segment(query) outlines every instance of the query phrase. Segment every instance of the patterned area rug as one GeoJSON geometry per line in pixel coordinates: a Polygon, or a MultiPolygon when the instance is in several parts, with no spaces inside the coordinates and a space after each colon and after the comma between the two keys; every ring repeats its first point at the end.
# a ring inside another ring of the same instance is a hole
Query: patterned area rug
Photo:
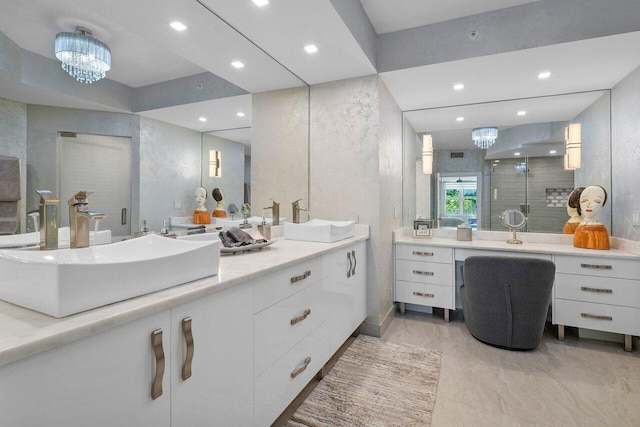
{"type": "Polygon", "coordinates": [[[366,426],[430,426],[435,403],[441,362],[441,353],[414,346],[385,342],[376,338],[360,335],[343,354],[330,371],[295,412],[286,425],[287,427],[366,426]]]}

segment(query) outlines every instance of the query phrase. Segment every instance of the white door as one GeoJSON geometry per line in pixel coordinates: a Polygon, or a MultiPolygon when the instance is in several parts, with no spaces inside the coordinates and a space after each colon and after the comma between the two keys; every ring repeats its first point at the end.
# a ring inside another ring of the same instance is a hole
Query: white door
{"type": "MultiPolygon", "coordinates": [[[[59,173],[60,226],[69,226],[68,206],[67,201],[80,190],[93,190],[94,192],[89,198],[89,210],[100,212],[107,216],[99,224],[99,230],[111,230],[113,237],[131,235],[130,217],[131,203],[131,139],[127,137],[119,137],[98,135],[76,134],[76,136],[58,136],[59,173]]],[[[63,135],[74,135],[65,132],[63,135]]]]}

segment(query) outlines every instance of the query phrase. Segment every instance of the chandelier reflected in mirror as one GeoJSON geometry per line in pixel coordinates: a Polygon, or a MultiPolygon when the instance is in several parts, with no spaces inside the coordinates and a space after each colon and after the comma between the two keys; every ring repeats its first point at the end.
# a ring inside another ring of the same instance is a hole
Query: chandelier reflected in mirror
{"type": "Polygon", "coordinates": [[[55,42],[55,55],[62,63],[62,68],[78,81],[84,83],[90,84],[99,80],[105,77],[106,73],[111,67],[111,52],[109,47],[102,42],[92,37],[92,33],[88,29],[81,27],[76,27],[76,33],[66,32],[56,34],[55,42]]]}
{"type": "Polygon", "coordinates": [[[482,149],[486,149],[493,145],[497,139],[498,133],[498,127],[484,127],[482,128],[476,128],[472,130],[472,139],[477,146],[482,149]]]}

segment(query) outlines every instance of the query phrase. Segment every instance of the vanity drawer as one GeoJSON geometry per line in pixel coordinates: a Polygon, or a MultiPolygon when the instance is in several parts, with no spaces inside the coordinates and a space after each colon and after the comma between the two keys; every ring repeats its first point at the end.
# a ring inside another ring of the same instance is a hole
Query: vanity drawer
{"type": "Polygon", "coordinates": [[[638,335],[640,332],[640,308],[635,308],[618,306],[560,299],[556,299],[556,317],[553,322],[560,325],[571,326],[616,333],[632,335],[638,335]]]}
{"type": "Polygon", "coordinates": [[[303,340],[294,347],[263,373],[255,378],[254,426],[269,426],[319,371],[330,358],[330,336],[326,322],[313,331],[303,340]],[[293,378],[293,374],[297,371],[302,371],[293,378]],[[305,369],[305,360],[310,359],[305,369]]]}
{"type": "Polygon", "coordinates": [[[555,297],[557,298],[613,305],[635,307],[640,308],[640,282],[635,280],[622,279],[616,278],[602,278],[594,276],[587,276],[558,273],[555,278],[555,297]]]}
{"type": "Polygon", "coordinates": [[[291,348],[299,342],[328,318],[330,310],[330,293],[322,287],[326,281],[315,284],[288,298],[262,311],[254,316],[254,368],[256,376],[260,374],[291,348]]]}
{"type": "Polygon", "coordinates": [[[408,245],[396,244],[396,259],[442,263],[452,263],[453,259],[453,249],[444,247],[435,247],[416,245],[408,245]]]}
{"type": "Polygon", "coordinates": [[[447,286],[451,287],[453,283],[453,265],[427,262],[422,262],[402,260],[396,260],[396,280],[431,284],[447,286]]]}
{"type": "Polygon", "coordinates": [[[401,302],[442,308],[455,309],[454,304],[454,288],[451,286],[443,286],[401,281],[396,281],[395,290],[395,298],[396,302],[401,302]]]}
{"type": "Polygon", "coordinates": [[[632,279],[636,279],[640,277],[640,259],[622,259],[612,258],[576,256],[558,255],[554,258],[557,273],[564,273],[603,277],[612,277],[632,279]]]}
{"type": "Polygon", "coordinates": [[[317,257],[317,258],[299,263],[286,268],[280,271],[255,280],[254,283],[254,313],[257,313],[274,304],[312,285],[321,281],[325,277],[323,269],[323,257],[317,257]]]}

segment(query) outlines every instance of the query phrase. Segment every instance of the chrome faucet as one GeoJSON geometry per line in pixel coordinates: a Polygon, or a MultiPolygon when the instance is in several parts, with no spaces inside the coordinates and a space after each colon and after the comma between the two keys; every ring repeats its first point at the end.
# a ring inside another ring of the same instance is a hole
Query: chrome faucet
{"type": "Polygon", "coordinates": [[[279,225],[279,220],[280,216],[279,211],[280,203],[270,199],[272,202],[272,206],[263,208],[263,221],[264,219],[264,211],[269,210],[273,211],[272,212],[272,225],[279,225]]]}
{"type": "Polygon", "coordinates": [[[300,223],[300,211],[304,211],[307,212],[309,221],[311,218],[310,211],[311,210],[302,208],[299,206],[299,202],[303,199],[298,199],[292,203],[293,215],[293,223],[300,223]]]}
{"type": "Polygon", "coordinates": [[[88,247],[90,243],[90,237],[89,239],[91,221],[98,221],[104,219],[105,215],[101,213],[90,211],[88,204],[88,196],[94,192],[82,190],[68,200],[69,210],[70,232],[70,248],[79,248],[88,247]]]}
{"type": "Polygon", "coordinates": [[[48,190],[35,190],[40,195],[39,214],[40,246],[40,250],[49,250],[58,248],[58,216],[59,200],[53,196],[52,192],[48,190]]]}

